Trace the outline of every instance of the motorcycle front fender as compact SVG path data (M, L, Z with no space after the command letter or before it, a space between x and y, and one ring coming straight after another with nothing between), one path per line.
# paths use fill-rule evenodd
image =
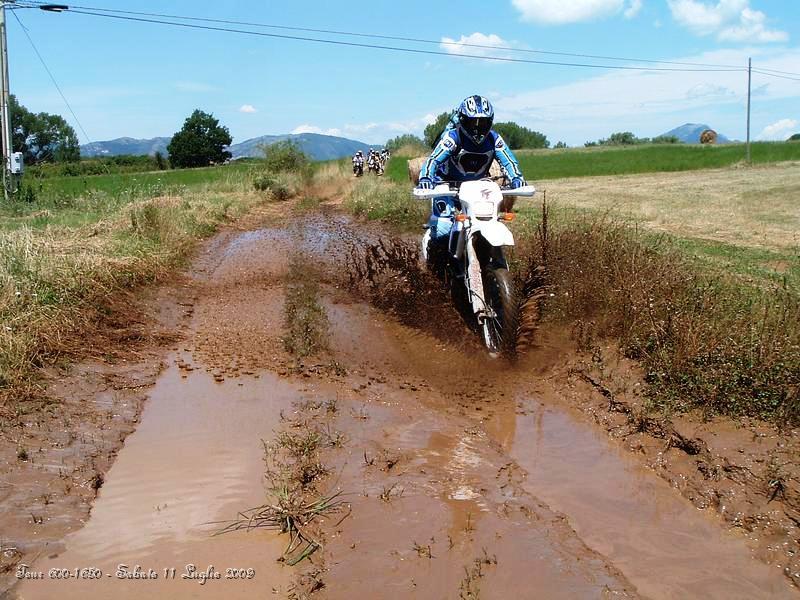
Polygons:
M473 233L479 232L490 245L499 247L504 246L514 246L514 241L513 235L506 225L498 221L483 221L473 220Z

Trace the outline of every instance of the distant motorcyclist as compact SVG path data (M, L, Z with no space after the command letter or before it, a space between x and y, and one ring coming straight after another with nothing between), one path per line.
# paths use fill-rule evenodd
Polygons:
M364 157L362 151L358 150L352 159L353 167L353 172L356 177L363 175L364 161Z
M438 183L472 181L488 177L492 162L497 159L513 189L527 185L516 158L499 133L491 129L494 117L494 110L488 99L477 94L464 99L446 127L433 151L421 168L418 187L422 189L433 189ZM453 197L441 197L434 200L429 224L432 242L447 239L452 225L451 217L456 207Z
M375 150L371 148L368 156L367 163L368 171L372 172L379 173L379 155Z

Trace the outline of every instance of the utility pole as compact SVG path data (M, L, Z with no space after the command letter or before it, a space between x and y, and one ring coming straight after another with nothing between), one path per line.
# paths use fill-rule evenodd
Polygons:
M0 0L0 127L2 131L2 178L4 198L8 201L10 193L13 189L13 182L11 172L12 135L10 118L9 101L10 91L8 66L6 12L6 2Z
M751 85L752 63L752 59L748 58L748 78L747 101L747 121L746 144L746 159L747 165L751 163L750 129L751 111Z

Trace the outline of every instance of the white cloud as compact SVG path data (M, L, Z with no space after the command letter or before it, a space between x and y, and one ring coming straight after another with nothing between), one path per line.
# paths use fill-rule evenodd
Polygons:
M751 9L748 0L721 0L711 4L698 0L667 0L673 17L678 23L699 36L714 35L721 41L759 43L781 42L788 40L788 34L783 31L767 29L766 25L767 17L763 12Z
M787 139L792 135L800 130L800 121L793 119L785 118L765 127L756 139L767 141L783 141Z
M257 112L257 109L252 105L248 104L244 104L239 108L239 112L244 113L252 114Z
M684 122L704 122L731 137L743 137L743 119L736 117L722 123L719 115L743 115L746 102L746 73L738 71L709 73L700 71L694 72L648 71L638 72L616 71L557 86L505 95L493 100L497 117L501 121L510 120L543 132L552 138L562 139L573 145L607 136L614 131L633 131L642 137L658 135ZM694 56L671 57L674 61L726 64L745 64L751 51L760 68L787 71L800 62L800 48L749 50L721 50ZM754 75L754 90L758 89L758 104L800 101L800 88L792 81Z
M415 117L402 121L353 123L347 123L328 128L307 124L300 125L291 131L292 134L309 133L314 133L344 137L378 145L398 135L409 133L419 135L427 124L434 122L438 113L432 112L419 117Z
M593 20L614 15L624 10L625 18L632 18L640 11L642 0L512 0L512 4L522 13L523 20L536 23L550 25L558 25Z
M323 129L319 127L308 124L302 124L295 128L289 133L293 134L312 133L326 135L337 136L341 135L341 130L337 129L338 128Z
M508 52L501 49L511 47L511 44L495 34L490 34L486 35L480 32L476 32L467 36L462 35L459 40L447 37L442 37L440 47L445 51L451 54L458 55L463 55L495 57L503 57L508 56Z
M708 82L704 82L695 85L687 90L686 97L690 99L713 97L718 99L727 96L734 96L736 95L735 91L727 87L713 84Z
M642 7L642 0L631 0L629 7L625 10L623 14L626 19L631 19L635 17L640 11Z

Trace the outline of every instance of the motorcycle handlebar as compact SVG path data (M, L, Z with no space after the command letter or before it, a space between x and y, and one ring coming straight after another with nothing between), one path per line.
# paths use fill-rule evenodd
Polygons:
M430 199L436 197L457 197L459 193L458 189L452 189L448 183L442 183L431 189L413 188L412 193L413 197L417 199ZM531 185L527 185L514 189L500 189L503 196L508 196L531 197L535 195L535 187Z

